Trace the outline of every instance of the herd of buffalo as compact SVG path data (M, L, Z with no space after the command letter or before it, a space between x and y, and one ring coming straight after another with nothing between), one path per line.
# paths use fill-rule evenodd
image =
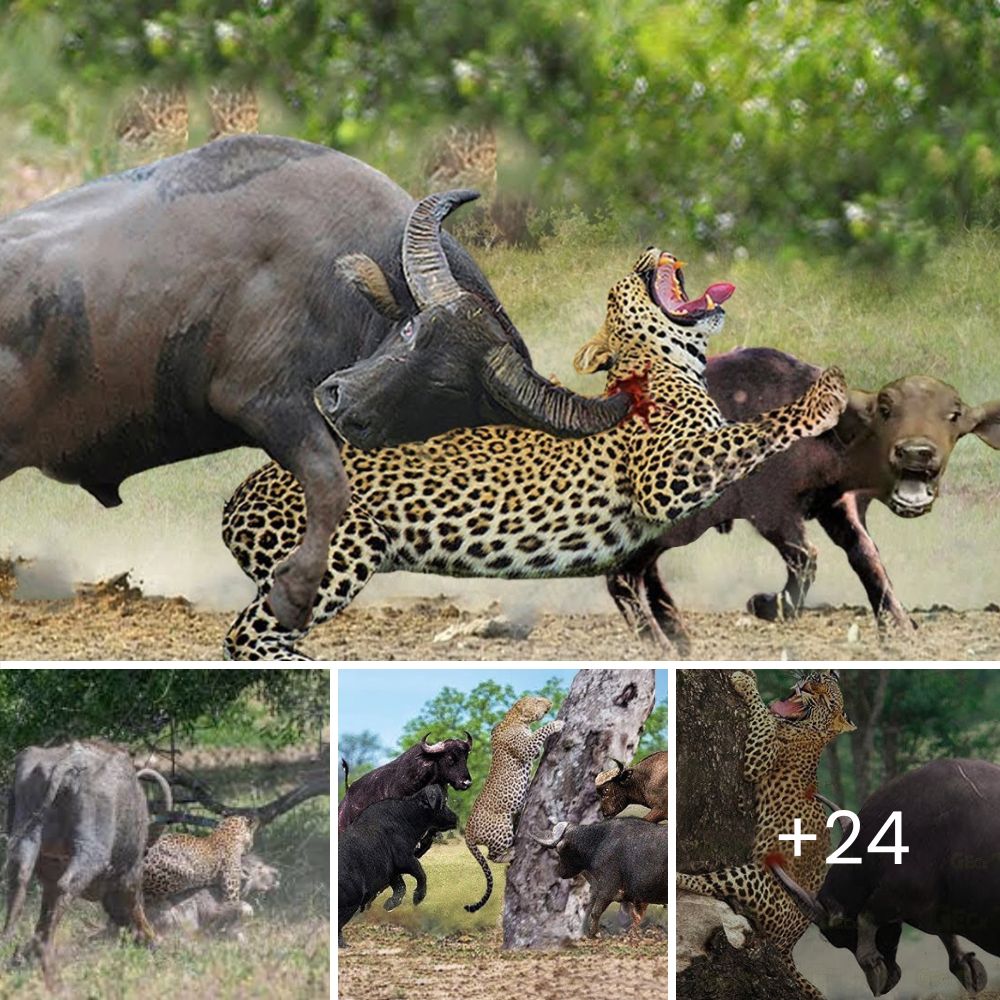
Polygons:
M280 626L300 629L308 622L327 564L329 540L350 498L338 440L369 449L424 439L452 428L501 423L537 428L561 436L585 436L613 427L633 412L628 392L588 399L537 375L525 343L472 257L440 225L445 216L476 193L459 190L415 200L380 172L335 150L289 138L253 135L229 138L47 198L0 221L0 480L27 466L84 488L105 506L118 505L122 480L149 468L242 445L257 445L293 474L303 488L307 517L297 547L273 569L267 601ZM781 592L752 596L749 610L769 620L799 613L815 572L816 553L805 537L804 519L816 518L848 556L878 617L910 627L864 522L867 506L876 498L903 518L929 512L956 439L970 432L1000 448L1000 400L974 407L938 380L911 375L871 393L855 391L837 427L772 459L759 474L727 490L716 504L676 524L607 577L610 594L640 634L685 649L688 639L680 614L656 570L658 554L745 517L779 550L789 575ZM819 370L781 352L747 348L709 360L706 381L726 419L744 420L797 398Z
M468 790L472 783L467 764L473 738L466 732L465 738L428 743L426 737L395 759L367 773L350 785L347 761L343 761L346 791L338 812L338 941L344 947L343 927L356 913L367 908L387 887L393 890L383 907L390 911L402 902L405 890L402 875L409 874L417 881L412 902L419 904L427 893L427 878L419 859L431 847L435 834L456 829L459 818L447 805L447 789ZM596 823L573 825L560 821L548 837L528 830L530 838L545 848L558 851L558 876L565 879L585 878L590 885L590 902L582 930L593 937L598 931L598 920L612 901L618 901L631 912L633 928L637 927L649 903L667 904L668 878L667 826L658 824L667 815L667 753L656 751L627 769L623 763L594 777L593 791L603 819ZM649 811L643 819L617 816L630 804L646 806Z

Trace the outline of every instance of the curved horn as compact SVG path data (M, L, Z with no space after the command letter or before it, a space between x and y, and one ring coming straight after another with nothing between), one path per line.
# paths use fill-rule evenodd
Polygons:
M473 743L473 737L468 731L464 731L466 738L466 742L470 750Z
M555 386L532 369L526 359L509 343L494 349L487 357L482 380L489 393L523 425L543 430L560 437L581 437L613 428L628 415L632 405L630 396L624 393L594 398L581 396L565 388Z
M814 792L814 797L827 811L829 816L839 812L844 812L833 801L818 792ZM851 836L852 828L845 815L840 815L837 821L843 837Z
M539 844L548 848L555 848L563 838L565 831L569 824L565 821L560 821L553 829L553 834L550 839L546 839L539 837L529 830L529 836Z
M173 803L172 790L166 778L159 772L151 768L143 768L136 772L137 780L145 777L149 777L159 784L164 795L165 803L164 813L170 813L173 809Z
M619 774L625 770L625 766L623 762L613 757L609 759L611 759L617 766Z
M429 731L422 740L421 743L421 748L425 753L432 754L438 754L443 752L446 748L445 741L440 741L433 744L428 744L427 739L430 735Z
M420 200L411 213L405 228L402 247L402 264L405 279L419 310L451 302L464 293L453 277L441 243L440 234L442 221L458 206L480 197L478 192L466 188L430 195Z
M816 895L811 894L804 889L787 873L782 865L775 863L767 863L768 867L805 916L822 928L829 925L829 914Z

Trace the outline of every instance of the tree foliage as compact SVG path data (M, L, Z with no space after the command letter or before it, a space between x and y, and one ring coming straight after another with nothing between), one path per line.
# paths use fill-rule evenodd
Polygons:
M173 726L176 735L191 738L199 725L224 719L230 724L244 716L243 695L254 695L271 709L271 719L261 727L271 745L284 745L316 737L329 717L329 675L328 671L183 669L168 668L153 670L0 670L0 760L7 762L24 746L54 744L77 738L102 738L111 741L137 744L160 737Z
M612 5L591 0L484 0L474 5L435 0L185 0L169 4L143 0L125 5L109 0L19 0L10 6L15 20L55 19L62 63L89 87L107 87L128 79L256 81L300 115L302 136L365 155L382 167L412 168L414 134L449 121L490 122L525 155L519 169L545 202L611 212L622 226L724 249L794 241L853 251L855 259L921 261L933 250L939 229L999 222L1000 18L990 0L836 3L819 0L767 3L738 0L627 0Z

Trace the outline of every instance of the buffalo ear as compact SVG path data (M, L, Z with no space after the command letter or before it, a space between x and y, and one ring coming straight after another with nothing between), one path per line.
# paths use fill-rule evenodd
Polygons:
M375 261L363 253L353 253L337 258L336 269L340 276L365 297L372 306L381 314L394 321L401 321L405 316L394 295L383 271Z
M602 370L607 370L614 363L615 357L607 338L606 328L603 323L597 333L580 348L574 358L573 364L576 370L583 374L587 374Z
M837 425L835 432L840 439L846 443L851 441L865 432L871 423L875 412L877 395L861 390L849 389L847 406L843 412Z
M994 449L1000 449L1000 400L995 400L989 403L976 407L972 410L971 419L972 425L969 430Z

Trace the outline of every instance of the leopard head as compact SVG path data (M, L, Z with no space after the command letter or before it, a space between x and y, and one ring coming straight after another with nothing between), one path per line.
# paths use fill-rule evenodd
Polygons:
M837 671L821 671L807 674L796 683L789 698L774 701L770 706L770 711L783 725L792 726L799 732L812 734L827 741L842 733L857 730L846 711Z

